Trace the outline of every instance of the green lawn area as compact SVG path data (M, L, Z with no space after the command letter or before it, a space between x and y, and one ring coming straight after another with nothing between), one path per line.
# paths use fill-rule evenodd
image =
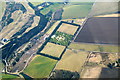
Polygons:
M3 80L15 80L17 77L19 80L19 76L7 74L2 74L2 75L1 77L0 75L0 80L2 76L2 79Z
M41 9L41 12L44 16L46 14L50 11L54 12L59 9L63 7L63 4L62 4L55 2L53 4L45 8L44 7L42 11Z
M68 5L70 6L66 6L64 9L62 17L64 19L77 18L81 18L86 17L91 9L92 5Z
M41 56L39 55L35 57L32 61L23 72L29 76L35 78L47 78L54 67L57 61L49 58L47 57Z
M56 44L48 42L41 52L39 53L42 53L52 56L59 58L61 55L65 48L65 46L63 46Z
M107 52L112 52L115 53L113 52L118 52L118 48L120 47L113 45L101 45L91 44L77 43L71 43L69 46L69 48L76 49L82 49L88 51L94 51Z
M71 35L61 32L57 31L53 36L52 34L52 38L51 36L50 42L60 44L58 45L68 46L69 43L72 39L73 35Z

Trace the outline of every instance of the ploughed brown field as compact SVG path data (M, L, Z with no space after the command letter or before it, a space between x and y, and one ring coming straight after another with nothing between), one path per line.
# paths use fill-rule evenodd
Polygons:
M118 33L119 28L118 27L118 20L120 17L119 18L117 17L92 17L94 18L89 18L85 24L82 29L77 36L75 40L75 42L90 43L105 44L113 44L117 45L115 44L120 44L118 40L119 40Z

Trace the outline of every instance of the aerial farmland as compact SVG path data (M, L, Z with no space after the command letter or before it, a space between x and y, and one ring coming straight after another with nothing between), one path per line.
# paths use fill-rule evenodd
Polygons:
M118 71L120 67L119 44L120 44L119 39L119 15L118 2L101 2L97 1L89 2L75 2L68 0L60 1L48 0L50 1L44 0L21 0L23 1L17 0L12 1L8 0L2 2L1 6L2 12L0 18L0 26L1 24L0 31L0 66L0 79L5 80L13 80L22 79L29 80L36 79L61 80L63 79L68 80L74 80L95 78L96 79L111 78L109 79L115 78L116 80L119 78Z

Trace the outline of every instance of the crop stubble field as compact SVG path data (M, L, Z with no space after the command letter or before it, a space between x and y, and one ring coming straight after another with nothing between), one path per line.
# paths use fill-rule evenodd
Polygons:
M75 26L70 24L62 23L58 30L58 31L63 32L69 34L74 35L78 28L78 26Z
M65 48L65 46L63 46L56 44L48 42L41 52L39 53L42 53L56 57L58 57L58 59L64 50Z
M114 53L119 52L119 46L111 45L101 45L97 44L99 45L95 44L91 44L81 43L71 43L69 46L69 48L76 49L80 50L79 49L87 51L92 51L105 52L109 52Z
M55 68L57 70L66 70L75 72L75 71L79 72L82 68L83 65L89 53L80 51L74 51L67 49L64 54L62 58L57 64Z

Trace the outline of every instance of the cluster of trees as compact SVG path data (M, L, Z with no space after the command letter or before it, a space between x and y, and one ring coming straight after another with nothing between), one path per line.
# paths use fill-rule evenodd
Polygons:
M61 45L66 46L68 46L70 41L72 40L73 36L74 35L70 35L62 32L57 31L54 35L55 35L55 37L50 39L50 42ZM56 38L60 37L64 39L60 39L60 40Z
M73 72L65 70L56 70L54 71L53 71L50 77L50 80L79 80L80 76L78 72Z
M109 63L107 66L112 69L112 68L116 68L119 67L120 69L120 59L118 59L118 60L112 63Z

